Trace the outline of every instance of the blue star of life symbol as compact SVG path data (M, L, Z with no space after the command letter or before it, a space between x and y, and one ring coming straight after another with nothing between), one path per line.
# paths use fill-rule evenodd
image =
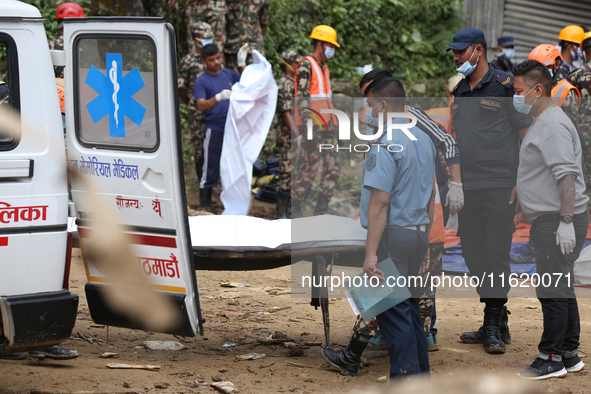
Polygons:
M92 65L84 82L99 94L96 98L86 105L94 124L109 115L109 132L111 137L126 138L124 115L140 127L147 109L137 102L132 96L146 86L137 67L123 77L122 72L122 54L114 54L106 53L107 76Z

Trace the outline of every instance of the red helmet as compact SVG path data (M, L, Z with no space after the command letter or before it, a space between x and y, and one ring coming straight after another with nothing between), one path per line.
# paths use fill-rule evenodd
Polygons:
M85 17L84 12L81 6L75 3L69 2L62 4L58 6L56 13L56 20L60 20L66 17Z

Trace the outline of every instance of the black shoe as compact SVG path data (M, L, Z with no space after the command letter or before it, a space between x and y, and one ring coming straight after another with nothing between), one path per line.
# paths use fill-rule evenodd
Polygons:
M508 317L511 313L507 308L505 305L501 316L500 328L501 340L506 344L511 344L511 335L509 330L508 321Z
M323 347L322 352L323 357L333 366L339 369L343 375L348 375L355 376L358 371L362 354L368 343L369 338L365 338L365 341L358 340L355 335L351 339L348 348L342 351L336 351L328 347Z
M491 308L485 307L484 324L476 331L463 333L460 337L463 342L472 344L475 343L484 343L485 351L492 354L501 354L506 352L504 341L501 338L501 334L499 328L500 327L501 315L504 310L497 308Z
M299 218L303 217L303 215L301 211L301 202L292 198L290 201L291 201L291 218Z
M209 211L210 205L211 205L212 195L212 188L201 188L199 189L200 195L199 194L200 200L200 206L202 210Z
M564 366L568 372L577 372L581 371L584 367L585 365L578 355L576 356L568 359L563 357L563 362Z
M328 204L330 199L328 196L320 195L319 194L314 212L314 216L321 215L337 215L339 214L335 211L329 208Z
M288 217L287 214L289 202L289 193L281 192L276 192L276 219L284 219Z
M13 352L11 353L0 353L0 359L6 359L19 360L27 358L27 352Z
M533 243L530 241L527 245L526 249L519 255L511 255L510 257L512 265L513 264L534 264L535 262L535 257Z
M34 351L30 351L29 354L32 357L40 359L46 359L65 360L77 358L79 354L76 350L72 349L65 349L58 345L47 348Z
M563 377L567 375L567 370L566 370L562 361L558 362L554 361L546 360L540 358L536 358L529 367L518 374L522 378L533 380L539 380L551 378L556 377Z

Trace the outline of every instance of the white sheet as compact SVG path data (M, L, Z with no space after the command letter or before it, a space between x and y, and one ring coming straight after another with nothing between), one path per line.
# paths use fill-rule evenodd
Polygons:
M359 221L348 218L326 215L293 219L269 220L246 216L237 215L215 216L197 216L189 218L192 245L194 250L262 251L267 250L298 249L332 246L365 246L366 230L362 228Z
M256 160L264 144L276 110L278 88L273 78L272 66L257 50L252 50L253 64L246 67L241 76L240 82L233 86L225 129L223 145L220 163L220 173L223 189L221 199L225 208L223 215L247 215L251 205L251 189L253 164Z

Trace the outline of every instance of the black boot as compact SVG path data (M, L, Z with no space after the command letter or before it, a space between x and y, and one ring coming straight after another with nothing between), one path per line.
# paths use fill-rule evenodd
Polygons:
M511 342L511 336L509 331L508 320L508 315L512 314L508 310L506 306L504 306L502 310L501 320L500 325L500 330L501 338L505 344L510 344Z
M289 197L290 197L289 193L283 192L276 192L276 218L279 219L284 219L288 217L287 215L287 211L289 202Z
M202 210L209 211L210 205L211 205L212 195L212 188L200 188L200 205Z
M318 197L316 205L314 212L314 216L327 214L325 215L338 215L336 212L329 208L328 204L330 199L330 197L320 194Z
M505 347L503 342L501 339L500 327L501 319L504 309L496 308L491 308L485 307L484 324L480 327L478 331L463 333L460 337L463 342L468 343L484 343L484 345L486 352L495 354L498 353L505 353Z
M363 336L356 333L351 339L347 349L340 351L335 351L327 346L322 348L322 355L332 366L339 368L342 374L354 376L357 374L362 354L369 341L369 337Z
M301 211L301 202L297 200L292 198L291 201L291 218L299 218L303 217L303 215Z
M78 351L73 349L65 349L58 345L56 345L51 347L34 351L30 351L29 354L32 357L39 359L46 359L65 360L70 359L77 358L79 355Z

